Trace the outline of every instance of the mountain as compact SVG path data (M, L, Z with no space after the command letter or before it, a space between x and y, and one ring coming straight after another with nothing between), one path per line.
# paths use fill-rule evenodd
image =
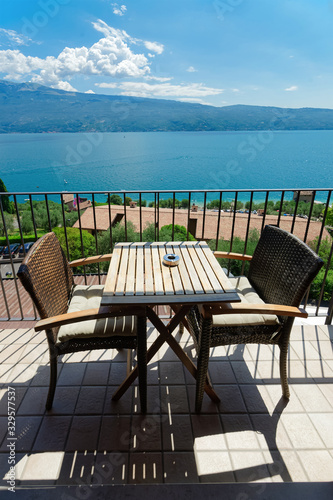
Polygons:
M239 105L216 107L169 100L153 99L125 96L114 96L63 91L29 83L19 84L0 80L0 133L81 132L177 131L209 131L270 130L290 130L333 129L333 110L312 108L290 109L274 107Z

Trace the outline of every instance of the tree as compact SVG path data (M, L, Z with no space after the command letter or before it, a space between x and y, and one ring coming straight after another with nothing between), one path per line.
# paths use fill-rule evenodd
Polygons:
M13 214L15 209L14 207L14 203L11 201L10 200L8 195L1 195L1 200L3 208L4 211L8 213ZM7 192L7 189L5 185L2 180L1 178L0 181L0 192Z
M112 229L112 238L113 248L116 243L126 241L126 237L125 226L123 222L118 222ZM110 229L101 234L98 238L98 247L100 253L109 253L114 250L110 246ZM127 240L132 242L139 241L139 234L135 230L134 224L130 220L127 223Z
M14 220L12 215L5 212L4 214L5 224L3 222L2 217L0 217L0 236L4 236L5 234L5 227L6 225L7 233L13 231L14 229Z
M69 252L70 260L74 260L78 259L82 257L81 245L81 241L80 230L76 228L67 228L66 230ZM96 255L96 248L95 239L87 230L82 230L82 234L84 253L85 257ZM53 231L57 237L64 252L67 258L67 251L65 231L64 228L55 227Z
M26 210L22 213L21 222L21 227L23 234L27 234L31 233L34 229L31 213L27 210Z
M123 205L123 200L121 196L114 194L113 193L110 197L110 204L115 205Z
M161 227L159 231L159 241L195 241L195 238L189 233L187 237L187 231L186 227L178 225L174 225L174 234L172 238L172 224L169 225L166 225ZM155 233L155 227L153 223L147 225L142 234L142 241L155 241L156 238Z
M327 212L325 222L326 225L333 226L333 207L329 207L327 210Z

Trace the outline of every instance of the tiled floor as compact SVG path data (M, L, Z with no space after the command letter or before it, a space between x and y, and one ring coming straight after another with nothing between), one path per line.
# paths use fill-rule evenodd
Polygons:
M152 483L323 482L333 480L333 328L322 325L298 324L293 328L289 364L291 399L287 405L281 397L277 349L257 345L221 347L213 349L210 364L210 376L221 401L218 407L205 396L202 414L194 414L195 382L165 344L148 366L148 414L140 415L137 386L132 386L119 402L113 402L110 397L126 373L126 352L98 351L66 355L59 362L59 378L52 412L45 412L45 403L49 377L47 345L43 333L36 334L32 328L7 328L0 331L0 467L2 486L7 486L9 467L8 460L13 457L16 463L16 485L78 485ZM12 440L7 431L9 391L15 392L16 440ZM195 354L191 339L186 331L179 341L190 356ZM155 338L157 332L150 327L149 342Z

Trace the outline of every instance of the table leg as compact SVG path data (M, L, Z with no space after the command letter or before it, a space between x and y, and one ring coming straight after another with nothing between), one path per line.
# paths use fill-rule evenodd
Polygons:
M175 353L195 379L197 375L197 369L193 363L179 345L172 335L172 331L175 329L185 316L189 310L191 306L182 306L176 313L166 326L151 308L147 307L147 316L160 333L159 337L154 342L147 352L147 364L158 351L165 341L166 341ZM122 396L134 381L138 374L137 367L135 367L122 383L114 394L112 399L116 401ZM206 382L204 389L213 402L217 403L221 401L211 386Z

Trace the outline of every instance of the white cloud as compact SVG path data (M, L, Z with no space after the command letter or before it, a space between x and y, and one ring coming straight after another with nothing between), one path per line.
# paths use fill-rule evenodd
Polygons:
M1 41L3 38L6 42L7 47L8 45L8 40L11 45L26 46L30 44L30 43L34 43L32 39L25 35L18 33L14 30L4 29L5 28L0 28L0 46L2 46Z
M146 75L144 78L147 80L152 80L161 82L165 82L169 81L173 79L173 77L158 77L150 75Z
M223 89L207 87L200 83L199 84L177 85L173 85L169 83L151 84L143 82L122 82L118 84L110 84L106 83L96 84L95 85L101 88L117 88L121 91L121 95L125 95L145 97L159 96L162 97L172 97L185 98L183 97L199 98L211 95L217 95L222 93Z
M117 3L112 3L114 4L111 4L113 8L113 13L116 15L123 16L125 13L127 9L128 8L124 5L119 6Z
M145 41L143 42L145 46L149 51L154 52L158 54L160 54L162 53L164 49L164 45L157 42L153 42Z
M96 30L105 36L90 47L85 46L74 48L66 47L57 57L49 56L44 59L36 57L26 56L18 50L12 50L0 51L0 73L5 73L5 79L19 80L23 78L31 78L31 81L57 88L73 90L68 80L77 75L101 75L115 78L134 77L143 77L151 72L148 60L144 53L134 53L129 44L136 44L138 41L130 37L125 31L112 28L103 21L99 20L92 23ZM156 42L152 42L156 51L160 50Z
M198 103L198 104L214 106L214 104L210 103L207 102L202 99L198 98L189 97L187 98L179 98L176 100L183 102Z
M193 66L191 66L185 71L190 72L197 72L198 70L193 67Z
M283 89L286 91L294 91L298 90L298 86L290 86L290 87Z
M237 93L240 91L238 88L235 88L231 89L232 92Z
M94 91L90 89L90 90L84 92L87 94L95 94L95 92Z

